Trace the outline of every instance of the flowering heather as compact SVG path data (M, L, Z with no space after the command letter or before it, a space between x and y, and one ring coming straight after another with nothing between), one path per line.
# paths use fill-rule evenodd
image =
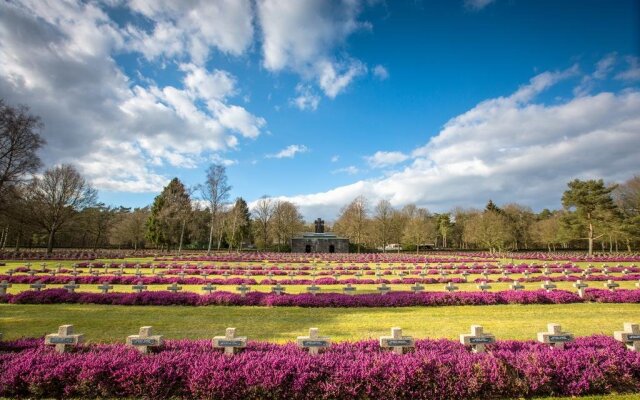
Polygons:
M147 291L140 293L69 293L63 289L49 289L40 291L25 291L15 295L9 294L0 297L0 302L16 304L52 304L67 303L123 305L186 305L195 306L218 305L241 306L245 305L256 306L338 307L394 307L518 304L561 304L587 302L640 303L640 290L618 290L613 292L588 288L584 299L571 292L560 290L548 292L543 290L525 291L473 292L423 292L416 294L408 292L392 292L384 295L378 294L366 294L348 295L336 293L304 294L287 294L279 295L261 292L249 292L244 298L238 294L223 291L201 295L191 292Z
M312 356L292 344L281 345L251 341L244 351L231 358L211 348L209 340L170 340L154 354L142 355L134 349L121 344L91 345L78 348L75 353L59 354L43 346L43 340L34 339L0 343L0 396L12 397L92 398L99 397L233 399L448 399L513 398L540 396L601 394L615 392L640 392L640 354L629 351L620 343L609 337L594 336L578 339L563 350L555 350L534 342L501 341L488 347L489 353L474 354L459 343L447 340L417 340L415 349L403 355L381 350L375 340L336 344L319 355Z

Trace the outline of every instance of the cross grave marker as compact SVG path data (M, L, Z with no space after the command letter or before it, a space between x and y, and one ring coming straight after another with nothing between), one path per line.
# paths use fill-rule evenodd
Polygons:
M614 338L619 341L623 342L627 347L629 349L633 351L640 352L640 325L638 324L627 322L623 324L623 331L618 331L614 332Z
M212 346L215 348L224 348L224 354L228 356L233 356L236 348L242 348L246 347L247 337L236 337L236 328L227 328L225 332L225 336L215 336L212 341Z
M463 345L472 347L472 351L476 353L481 353L485 351L485 345L495 343L495 335L488 333L484 333L482 325L471 325L471 333L467 334L460 334L460 341Z
M563 332L559 324L550 323L547 327L547 332L538 332L537 337L538 341L542 343L549 344L553 348L560 349L564 349L564 344L568 342L573 341L573 335L567 332Z
M318 328L309 328L309 336L301 336L297 337L297 343L299 347L306 348L309 350L309 354L314 355L318 354L320 348L326 348L330 347L330 337L322 337L318 335Z
M55 346L55 350L59 353L64 353L70 350L71 346L79 344L84 340L84 334L75 334L73 325L63 325L59 326L57 334L49 334L45 336L45 345L51 346Z
M108 282L104 282L103 284L98 286L98 288L103 294L107 294L109 291L109 290L113 289L113 285L109 285L111 284Z
M380 347L385 348L392 348L394 353L399 354L404 354L404 348L413 348L415 345L414 339L409 336L402 336L402 328L398 327L392 327L391 330L391 336L384 336L380 337Z
M74 282L76 281L70 281L69 283L63 286L63 288L67 290L68 293L74 293L76 289L80 287L80 285L78 285Z
M153 335L151 326L144 326L139 329L139 335L129 335L126 340L126 344L130 346L134 346L140 353L145 354L149 353L149 348L155 347L159 347L163 345L163 339L161 335Z

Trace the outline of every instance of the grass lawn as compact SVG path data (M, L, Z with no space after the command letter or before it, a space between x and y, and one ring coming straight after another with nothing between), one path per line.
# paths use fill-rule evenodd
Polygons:
M385 308L358 308L238 307L213 306L201 307L166 306L118 306L65 304L45 305L18 305L0 304L0 330L5 340L23 337L37 337L56 331L60 324L73 324L78 332L84 333L88 342L122 342L127 335L135 333L142 325L153 325L155 331L169 339L190 338L209 338L223 333L226 327L236 327L239 334L255 340L282 342L293 340L296 336L307 333L309 327L318 327L321 333L339 341L375 338L388 333L392 326L401 326L406 334L419 338L445 338L456 339L460 333L466 332L472 324L480 324L500 339L534 339L537 332L544 330L547 323L554 322L578 336L600 333L610 335L616 330L621 330L623 322L637 322L640 318L640 304L513 305Z

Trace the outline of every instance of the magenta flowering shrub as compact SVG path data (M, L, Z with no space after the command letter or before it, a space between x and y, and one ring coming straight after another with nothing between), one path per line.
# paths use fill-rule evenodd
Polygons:
M563 304L590 301L599 302L636 303L640 302L640 290L619 290L613 293L609 291L588 289L584 300L572 292L558 290L547 292L543 290L525 291L473 292L423 292L416 294L408 292L393 292L385 294L361 294L349 295L337 293L301 294L287 294L279 295L262 292L249 292L244 298L238 294L222 291L202 295L191 292L147 291L140 293L87 293L83 292L69 293L63 289L48 289L40 291L25 291L15 295L11 294L0 296L0 302L15 304L55 304L64 303L126 305L176 305L195 306L220 305L241 306L245 305L258 306L337 307L394 307L517 304Z
M169 340L156 354L142 355L132 348L117 344L83 346L69 354L58 354L35 339L0 343L0 397L104 398L124 397L157 399L174 398L225 399L457 399L516 398L537 396L602 394L614 392L640 392L640 354L626 350L624 346L609 337L594 336L578 339L563 350L555 350L534 342L501 341L488 347L490 353L473 354L461 344L447 340L417 340L415 349L403 355L381 350L375 340L336 344L317 356L310 355L291 343L281 345L251 341L245 350L230 358L211 348L209 340Z

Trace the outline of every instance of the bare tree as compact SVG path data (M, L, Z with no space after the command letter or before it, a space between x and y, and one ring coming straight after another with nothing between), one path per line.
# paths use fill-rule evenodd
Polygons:
M281 250L281 246L288 244L296 232L300 232L304 226L303 218L295 204L287 201L276 201L273 208L273 229L279 251Z
M375 208L375 212L374 216L375 222L374 226L376 232L376 236L380 238L382 244L383 252L386 252L388 241L390 226L393 210L393 208L388 200L384 199L378 202Z
M207 251L208 255L211 251L214 234L216 230L218 222L218 216L225 203L228 201L231 187L228 183L225 166L217 164L211 164L208 169L205 184L199 186L203 199L207 201L211 215L209 238Z
M37 132L42 126L39 118L29 114L29 108L22 106L16 108L8 106L0 99L0 204L8 186L14 185L21 180L28 174L36 172L41 164L37 151L45 142Z
M368 204L366 198L362 195L357 197L349 204L342 209L339 217L335 224L334 228L336 232L344 235L357 244L357 252L360 253L361 247L363 241L368 220Z
M262 244L264 249L269 246L269 234L274 207L272 199L271 199L266 196L264 196L258 200L252 211L254 215L255 223L256 235Z
M47 253L51 253L53 248L55 234L63 225L73 219L79 211L94 204L96 199L96 192L72 165L63 164L45 171L41 177L34 177L25 193L27 199L26 203L30 210L34 222L48 232Z

